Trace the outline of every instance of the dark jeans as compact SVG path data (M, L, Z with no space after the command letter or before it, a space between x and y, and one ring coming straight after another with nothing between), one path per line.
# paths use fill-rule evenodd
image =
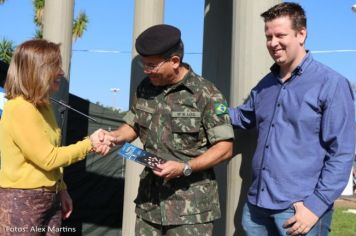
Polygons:
M60 231L61 223L61 212L59 196L56 192L50 191L43 189L33 190L11 189L4 189L0 188L0 235L4 236L13 235L19 236L21 235L28 236L51 235L60 235L59 229Z
M270 236L287 235L286 231L283 227L284 222L295 214L294 206L284 210L272 210L263 208L253 205L249 203L246 203L243 210L242 223L243 228L247 236ZM306 235L309 236L326 236L329 234L333 211L334 210L330 209L323 214L318 221L313 227Z

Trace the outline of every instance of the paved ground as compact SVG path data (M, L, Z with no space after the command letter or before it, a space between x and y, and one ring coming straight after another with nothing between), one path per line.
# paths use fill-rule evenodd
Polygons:
M352 196L343 196L336 200L334 206L338 208L349 208L356 209L356 196L355 194Z

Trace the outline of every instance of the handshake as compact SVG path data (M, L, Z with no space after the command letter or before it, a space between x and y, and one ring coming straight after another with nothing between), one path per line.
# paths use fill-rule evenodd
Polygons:
M97 130L89 136L89 138L91 142L92 148L92 150L98 154L102 155L106 155L110 150L113 147L117 144L117 138L109 133L108 131L101 129L99 129Z

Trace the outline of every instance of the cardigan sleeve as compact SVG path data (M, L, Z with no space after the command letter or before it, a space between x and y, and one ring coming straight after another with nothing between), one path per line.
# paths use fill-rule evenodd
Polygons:
M61 167L69 165L85 158L85 157L91 149L91 143L88 138L71 145L63 147L55 147L50 141L43 126L43 121L40 113L30 104L22 103L24 104L18 104L17 108L12 110L10 114L11 118L11 133L14 141L23 154L26 159L41 169L48 171Z

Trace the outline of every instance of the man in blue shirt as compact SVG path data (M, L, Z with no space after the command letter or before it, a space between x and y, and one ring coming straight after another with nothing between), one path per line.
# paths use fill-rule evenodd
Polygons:
M271 72L264 77L251 92L248 101L239 107L228 109L233 125L237 128L248 129L256 126L258 133L257 147L253 159L253 181L248 193L248 201L244 207L242 221L243 227L247 235L305 235L328 235L331 221L333 203L343 190L346 185L350 174L355 147L354 110L352 88L346 79L328 67L314 60L311 54L305 48L305 41L307 36L306 17L303 9L299 4L285 2L277 5L261 14L265 22L266 46L275 63L271 68Z

